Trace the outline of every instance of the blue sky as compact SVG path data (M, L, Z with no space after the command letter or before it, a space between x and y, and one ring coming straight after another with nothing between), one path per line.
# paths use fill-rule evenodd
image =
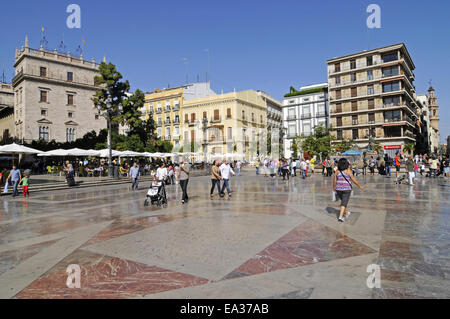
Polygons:
M130 1L41 0L34 1L8 1L0 23L0 75L4 68L8 79L13 77L14 48L23 46L25 35L29 34L31 46L38 48L42 37L41 29L44 25L49 49L57 48L62 39L73 53L84 38L87 44L83 49L84 58L100 61L105 55L131 83L133 91L138 88L144 91L184 84L186 80L186 66L183 59L188 58L188 81L205 80L205 73L209 70L212 87L216 92L249 89L261 89L281 100L291 85L297 87L326 81L326 59L400 42L405 42L416 66L416 91L423 94L428 88L430 79L438 97L440 108L441 142L450 134L450 36L450 1L428 1L332 0L310 1L256 1L252 0ZM380 4L382 28L369 30L366 26L366 7L372 3ZM81 6L81 29L68 29L66 8L71 2ZM210 52L210 64L206 50Z

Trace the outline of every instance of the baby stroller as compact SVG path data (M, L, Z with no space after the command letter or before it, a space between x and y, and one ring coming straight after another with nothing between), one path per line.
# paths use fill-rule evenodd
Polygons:
M400 176L395 180L394 184L395 182L395 185L399 185L403 183L404 184L408 184L408 183L407 179L406 174L404 174Z
M155 205L155 204L159 207L163 206L168 204L165 187L165 183L161 181L156 181L152 182L151 186L146 196L146 199L144 203L144 206Z

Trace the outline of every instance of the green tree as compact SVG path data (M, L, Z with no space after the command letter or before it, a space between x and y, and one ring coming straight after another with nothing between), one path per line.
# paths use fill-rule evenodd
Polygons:
M335 138L329 134L329 130L322 125L315 127L314 134L307 137L301 136L298 137L294 140L297 146L299 146L303 151L307 153L311 156L320 156L325 157L331 154L332 150L331 141Z
M407 153L412 155L412 152L413 154L415 148L414 144L410 143L406 144L405 144L403 148L403 151Z
M342 142L335 145L334 146L334 150L337 152L343 153L353 148L354 144L354 140L350 139L346 140L343 140Z

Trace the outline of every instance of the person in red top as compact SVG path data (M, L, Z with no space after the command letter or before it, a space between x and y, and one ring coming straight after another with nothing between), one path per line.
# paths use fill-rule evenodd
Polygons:
M397 151L394 162L395 160L396 173L396 177L398 178L400 170L401 165L399 153Z

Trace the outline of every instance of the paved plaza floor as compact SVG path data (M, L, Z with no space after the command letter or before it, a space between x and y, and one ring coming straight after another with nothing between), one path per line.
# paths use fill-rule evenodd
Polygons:
M182 206L180 186L168 186L169 205L165 208L143 206L149 182L141 184L141 191L131 192L129 184L32 194L29 199L5 197L0 199L0 298L300 298L450 298L450 181L443 179L419 179L415 186L394 185L394 179L380 176L358 177L365 188L363 192L356 190L350 202L351 219L344 223L337 223L338 204L331 201L332 180L319 175L303 180L298 177L288 182L254 175L249 169L244 176L231 178L232 198L209 197L210 181L207 177L192 178L189 184L190 203ZM74 264L81 268L81 288L67 288L67 267ZM368 288L368 265L379 265L381 272L381 288Z

